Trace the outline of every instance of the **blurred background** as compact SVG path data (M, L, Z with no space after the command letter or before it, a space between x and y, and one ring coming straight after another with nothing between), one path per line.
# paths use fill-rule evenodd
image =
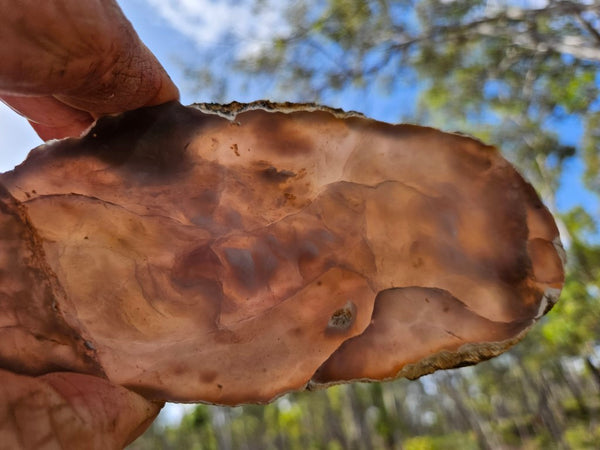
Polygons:
M600 1L596 0L171 0L120 0L120 5L148 47L156 54L181 90L183 103L269 100L313 102L360 112L382 121L415 123L468 133L498 147L532 183L557 218L569 259L566 283L560 301L520 344L504 355L476 366L438 373L414 381L402 380L379 384L352 384L317 392L289 394L266 406L253 405L231 408L203 405L167 405L156 422L130 449L485 449L599 449L600 445L600 211ZM1 154L0 170L9 170L26 156L27 151L40 143L25 121L4 107L0 109L0 148L12 150Z

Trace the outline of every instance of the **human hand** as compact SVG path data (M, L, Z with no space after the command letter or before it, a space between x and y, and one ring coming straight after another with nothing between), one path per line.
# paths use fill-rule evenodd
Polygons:
M142 397L122 387L114 385L106 380L94 376L75 373L56 372L36 377L20 375L0 369L0 449L120 449L130 443L144 431L157 415L162 404L149 402Z
M40 137L45 140L80 135L100 116L158 104L177 99L178 91L158 61L142 42L114 0L54 0L49 2L0 0L0 99L16 111L27 118Z

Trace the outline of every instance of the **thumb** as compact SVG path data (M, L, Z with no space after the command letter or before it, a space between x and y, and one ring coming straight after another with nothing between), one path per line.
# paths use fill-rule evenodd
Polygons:
M34 449L43 448L80 449L121 449L135 439L149 426L163 405L150 402L138 395L122 387L114 385L103 379L94 376L72 373L52 373L37 377L19 375L0 369L0 434L2 438L0 449Z

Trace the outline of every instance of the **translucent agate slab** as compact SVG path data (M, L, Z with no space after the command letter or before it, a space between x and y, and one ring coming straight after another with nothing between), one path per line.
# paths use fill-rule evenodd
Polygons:
M510 348L557 300L563 281L563 254L554 220L531 187L496 149L469 137L412 125L392 125L316 106L261 103L183 107L175 102L102 119L85 137L52 142L33 150L23 164L1 176L0 247L1 367L25 375L70 371L98 376L157 401L199 401L222 404L269 401L286 392L357 380L386 380L401 376L415 378L435 370L477 363Z

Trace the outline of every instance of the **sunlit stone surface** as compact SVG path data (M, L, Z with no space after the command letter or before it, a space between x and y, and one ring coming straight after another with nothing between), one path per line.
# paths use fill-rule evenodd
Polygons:
M2 317L0 359L3 368L31 375L63 370L98 375L154 400L203 401L224 404L268 401L288 391L359 379L377 380L405 376L413 378L437 369L479 362L507 350L556 300L563 283L562 250L554 221L533 190L495 149L468 137L411 125L390 125L317 107L267 104L186 107L173 103L101 120L86 137L52 143L35 149L23 164L2 176L0 261Z

